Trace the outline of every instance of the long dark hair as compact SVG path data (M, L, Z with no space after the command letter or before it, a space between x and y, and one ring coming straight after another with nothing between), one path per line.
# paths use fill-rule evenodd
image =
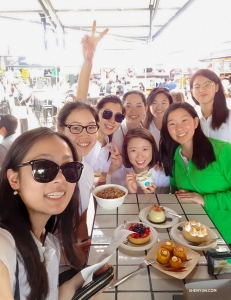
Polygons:
M33 300L41 300L45 299L49 291L48 280L46 269L44 263L40 261L40 257L38 249L34 240L31 234L32 226L27 209L19 195L15 196L6 175L8 169L17 170L16 166L23 162L24 158L31 148L34 145L39 141L49 137L56 136L65 141L71 150L74 160L77 161L78 157L74 147L67 137L60 133L55 132L50 129L45 127L41 127L25 132L16 139L10 148L1 167L0 180L0 226L4 228L10 232L15 240L16 246L22 256L27 276L27 281L31 289L28 299ZM45 227L45 236L44 241L48 232L53 233L58 232L62 239L65 255L74 267L79 268L79 262L74 252L73 247L75 240L74 233L79 223L79 191L78 184L76 184L74 192L70 201L67 207L61 214L51 216Z
M167 124L169 114L177 109L181 108L187 111L194 119L198 116L194 108L189 104L185 102L181 103L173 103L166 111L164 115L163 120L161 132L160 147L160 152L161 160L163 164L166 175L172 176L172 170L174 162L174 155L176 150L180 143L175 142L170 135L168 131ZM198 125L195 130L193 138L193 151L192 160L198 170L202 170L211 163L216 160L214 152L212 145L209 140L204 134L202 130L199 121Z
M99 122L99 118L97 113L95 109L88 104L84 102L80 101L72 101L74 102L69 102L64 105L61 109L57 117L58 125L58 126L63 127L65 126L67 118L71 114L73 110L88 110L93 116L97 125ZM78 121L77 119L76 121Z
M218 84L218 90L215 95L214 100L213 106L212 119L211 126L213 130L219 129L223 122L224 124L228 118L229 113L229 109L228 109L224 92L223 86L220 79L219 78L213 71L206 69L200 69L191 77L190 82L190 87L191 91L193 88L193 84L195 80L198 76L202 76L207 78L216 84ZM200 104L195 98L192 93L192 98L197 105L201 105Z
M156 96L161 93L165 95L166 95L169 101L169 105L173 103L173 100L171 95L168 89L166 88L159 87L152 89L152 90L148 96L147 99L147 105L148 107L145 120L144 121L144 126L147 130L148 129L153 119L153 116L150 110L150 106L152 105L154 101Z
M150 131L146 129L141 127L137 127L137 128L130 129L125 136L124 139L122 147L122 153L123 163L126 168L129 168L133 167L128 157L127 150L128 144L131 139L136 138L140 138L149 141L152 147L152 158L148 166L151 168L158 163L159 163L159 156L157 146L154 138Z

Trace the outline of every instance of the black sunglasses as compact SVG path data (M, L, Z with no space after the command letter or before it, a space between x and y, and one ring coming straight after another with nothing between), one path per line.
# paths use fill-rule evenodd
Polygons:
M102 118L106 119L107 120L111 119L113 115L113 112L110 110L104 110L102 113ZM123 119L124 121L125 116L121 113L116 113L114 116L116 122L118 123L122 123Z
M35 181L39 182L40 183L46 183L50 182L55 179L60 169L61 170L62 170L63 175L65 178L67 182L74 183L78 182L81 176L84 165L81 163L76 161L67 163L62 166L60 166L54 162L49 160L34 160L26 162L25 162L15 167L16 168L31 165L32 169L32 175Z

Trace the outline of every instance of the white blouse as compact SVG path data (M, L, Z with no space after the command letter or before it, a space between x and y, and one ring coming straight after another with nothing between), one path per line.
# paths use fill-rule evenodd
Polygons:
M93 188L94 178L94 172L92 166L91 166L87 163L86 162L84 157L83 156L82 162L84 166L81 176L78 182L80 194L81 201L80 214L81 216L88 207L89 203L91 194Z
M211 115L207 120L200 114L201 115L200 120L200 124L205 135L212 138L224 141L231 143L231 112L229 109L229 115L227 121L221 125L219 129L215 130L214 131L211 127L212 117Z
M18 277L19 281L20 297L21 300L26 300L30 291L30 288L28 284L25 270L23 260L21 256L16 247L14 239L10 233L7 230L0 228L0 260L4 263L8 270L9 274L12 293L14 295L16 280L15 274L16 268L16 255L17 255L19 270ZM58 300L58 278L59 270L60 254L60 250L59 241L53 235L49 233L47 234L44 246L37 240L35 236L31 233L34 239L39 251L41 262L45 261L44 262L47 272L48 276L49 288L49 293L46 300Z
M107 144L103 147L99 141L97 141L95 145L89 153L85 156L84 157L84 161L88 163L93 169L95 173L100 173L105 172L107 173L109 170L111 162L111 159L109 153L110 153L107 147L108 146L112 146L110 142L109 144L109 139L107 136L105 139Z
M160 134L160 132L157 128L154 123L154 121L152 121L148 129L152 134L155 140L157 147L158 151L159 150Z
M150 171L151 171L154 183L157 187L155 191L155 193L163 194L165 193L169 193L170 181L169 176L166 176L164 172L165 171L160 170L160 168L157 172L154 168L151 168ZM134 172L133 168L126 168L123 166L122 166L114 172L112 173L111 178L111 183L113 184L117 184L126 187L125 181L126 177L126 174L130 172ZM143 193L143 190L140 188L138 182L138 188L137 193Z

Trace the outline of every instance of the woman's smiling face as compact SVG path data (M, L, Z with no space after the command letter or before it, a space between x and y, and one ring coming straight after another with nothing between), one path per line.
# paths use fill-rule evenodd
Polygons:
M98 131L92 134L88 133L85 127L82 132L78 134L73 134L68 127L63 127L58 129L67 136L72 142L76 148L77 151L80 155L85 156L89 153L94 146L98 138ZM96 123L95 119L91 112L89 110L85 109L79 110L81 109L75 109L77 110L73 110L66 120L66 125L79 125L84 126L95 125Z
M135 94L131 94L126 97L126 98L124 105L126 113L125 115L126 119L127 122L133 124L137 124L137 126L140 126L140 122L142 121L145 116L146 112L146 108L144 104L140 95Z
M99 132L102 134L106 136L113 134L116 130L117 131L120 126L121 123L116 122L115 119L115 115L118 113L122 114L122 109L121 105L116 103L108 102L99 110L99 120L100 118L99 127L100 125ZM113 113L112 117L108 120L103 118L102 115L102 114L104 110L109 110Z
M191 146L193 141L193 136L196 128L197 128L199 121L198 117L194 118L184 109L182 108L178 108L170 113L168 117L167 124L168 131L173 140L182 145L187 145L187 144Z
M158 93L155 97L155 98L150 106L150 110L154 118L163 118L163 116L167 108L169 107L170 103L168 97L163 93Z
M67 182L61 170L58 172L55 178L51 181L46 183L42 183L35 181L32 175L32 168L30 164L19 168L19 172L14 172L16 180L16 184L13 188L18 191L18 193L27 208L31 220L38 220L40 217L49 219L50 216L62 213L69 203L74 191L76 183ZM66 142L57 136L54 136L42 139L34 144L21 163L33 160L38 160L40 159L53 161L60 166L73 161L73 157L72 152ZM7 172L12 172L12 170L8 170Z

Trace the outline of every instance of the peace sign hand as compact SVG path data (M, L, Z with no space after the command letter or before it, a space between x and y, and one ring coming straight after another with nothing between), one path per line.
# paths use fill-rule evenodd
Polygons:
M107 33L109 29L105 29L98 37L95 37L96 29L96 21L94 20L92 27L92 34L91 36L85 35L82 40L81 42L83 46L82 49L84 58L88 60L92 60L94 56L94 53L96 49L98 43Z
M113 149L111 146L107 146L108 149L111 154L111 163L109 171L109 174L111 174L119 168L121 167L122 163L122 157L116 144L113 140L112 142L113 146Z

